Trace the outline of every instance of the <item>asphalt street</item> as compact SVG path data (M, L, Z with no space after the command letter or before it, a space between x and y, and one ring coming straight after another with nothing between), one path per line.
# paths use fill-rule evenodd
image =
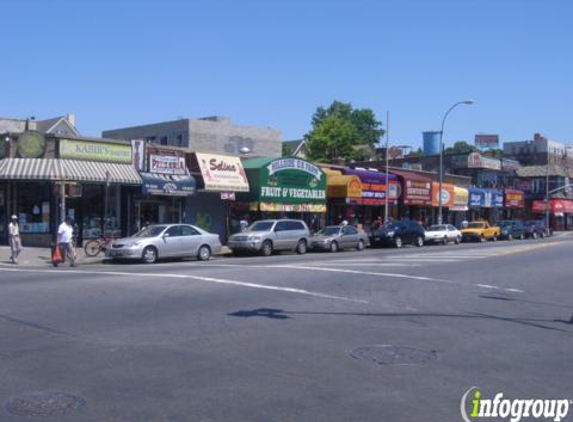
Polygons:
M216 258L208 262L180 261L155 264L105 264L71 268L43 268L0 266L0 420L85 421L253 421L331 422L372 421L460 421L460 400L465 391L477 385L486 396L499 391L512 398L573 398L573 325L569 321L573 313L573 236L539 240L350 251L336 253L286 254L270 257Z

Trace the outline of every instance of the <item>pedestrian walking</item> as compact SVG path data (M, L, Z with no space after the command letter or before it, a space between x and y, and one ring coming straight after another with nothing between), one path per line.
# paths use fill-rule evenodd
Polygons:
M240 232L246 232L248 229L248 220L246 216L245 216L240 220L239 224L240 228Z
M66 260L66 256L68 258L71 267L75 267L75 255L73 241L73 234L74 230L72 224L72 219L68 216L63 223L59 226L57 236L58 234L58 246L60 250L62 262L63 264Z
M18 217L15 215L11 215L11 221L8 226L9 240L11 251L11 260L13 264L18 264L18 257L22 249L21 239L20 234L18 221Z

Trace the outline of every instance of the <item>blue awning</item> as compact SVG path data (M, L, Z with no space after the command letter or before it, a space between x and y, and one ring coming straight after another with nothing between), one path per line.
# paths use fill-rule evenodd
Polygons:
M482 207L486 208L499 207L503 207L503 192L498 190L492 189L479 188L470 187L468 190L469 196L468 207Z
M180 197L191 196L196 193L196 182L193 176L180 176L159 174L145 173L140 173L143 182L142 191L143 194L169 196L176 196Z

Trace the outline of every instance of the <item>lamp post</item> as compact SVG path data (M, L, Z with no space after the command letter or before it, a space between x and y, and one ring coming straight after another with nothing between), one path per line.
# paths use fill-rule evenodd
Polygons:
M440 135L440 140L439 169L439 179L438 202L439 207L438 214L438 224L442 224L443 222L442 190L443 180L443 140L444 126L447 118L450 112L456 107L460 105L471 105L475 102L472 100L463 100L465 101L460 101L452 105L447 111L444 116L442 120Z

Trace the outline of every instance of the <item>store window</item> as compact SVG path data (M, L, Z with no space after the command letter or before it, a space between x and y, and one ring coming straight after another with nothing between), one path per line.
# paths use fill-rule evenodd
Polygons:
M106 200L106 187L99 185L85 185L83 191L83 198L84 202L83 213L83 239L100 238L104 233L104 216L107 211L107 217L105 223L105 236L121 237L121 219L120 210L121 208L120 187L114 186L107 188L107 202ZM106 209L106 201L107 203L107 210Z
M17 205L20 228L21 233L27 233L40 234L49 233L50 225L50 201L51 193L49 183L42 183L32 184L24 183L19 185L18 190L18 198Z

